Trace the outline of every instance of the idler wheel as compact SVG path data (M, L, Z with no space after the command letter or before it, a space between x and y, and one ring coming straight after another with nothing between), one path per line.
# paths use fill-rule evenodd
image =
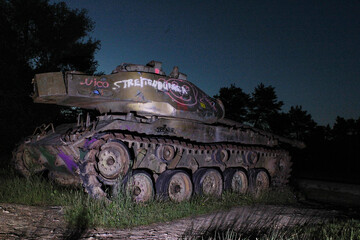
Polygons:
M256 152L250 151L246 153L246 155L245 160L248 165L255 165L257 163L258 159L258 154Z
M201 195L207 195L211 196L220 197L222 193L223 189L223 180L221 175L220 172L215 169L210 169L203 168L199 169L194 173L193 178L195 193Z
M265 169L251 169L249 170L250 180L250 187L251 191L255 196L259 196L260 193L270 188L270 177L268 173Z
M181 202L190 199L192 194L193 188L191 180L189 176L185 171L179 170L167 170L161 174L158 178L156 182L156 188L157 194L160 199L169 199L175 202Z
M225 190L230 190L237 193L243 194L247 192L249 185L248 177L245 169L229 168L224 171L224 186Z
M35 161L34 160L32 156L31 155L30 151L26 148L25 147L23 154L23 159L24 165L29 171L33 166Z
M153 199L154 195L154 189L153 182L151 177L148 173L144 171L137 170L133 172L133 173L127 180L125 184L125 188L126 194L128 194L131 198L133 200L136 202L147 202Z
M102 176L108 179L114 179L120 176L124 176L127 172L129 168L131 160L130 159L130 155L128 150L126 146L121 142L116 140L114 141L108 142L101 146L101 150L98 155L97 167L99 171Z
M43 171L46 168L38 162L34 157L30 151L25 145L26 144L22 144L15 150L17 151L13 152L13 156L12 161L14 165L16 170L22 175L26 177L28 177L36 173Z

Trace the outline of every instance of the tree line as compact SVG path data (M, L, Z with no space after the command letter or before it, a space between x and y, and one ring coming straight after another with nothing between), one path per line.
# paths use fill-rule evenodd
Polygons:
M94 28L94 23L87 15L87 10L70 9L64 2L50 4L48 0L0 0L0 70L1 74L0 87L0 123L3 137L1 141L0 150L10 148L20 137L31 134L35 126L38 126L44 122L53 122L53 119L61 119L61 106L55 106L34 104L29 97L32 92L31 80L35 73L58 71L77 70L91 74L95 72L98 64L94 57L94 53L100 48L100 41L89 37Z
M357 119L348 119L338 116L333 126L321 126L314 121L311 115L299 105L290 107L289 111L285 112L281 111L282 107L285 104L277 98L276 92L274 87L259 83L251 94L244 93L242 89L233 84L229 87L223 87L215 97L221 99L225 108L225 117L239 122L246 123L251 126L283 136L302 141L307 145L306 149L299 151L294 150L295 164L294 170L299 172L300 175L310 177L318 176L324 178L331 178L332 180L353 181L360 183L360 177L358 171L360 167L360 117Z
M259 83L251 94L244 93L242 89L233 84L229 87L223 87L219 90L219 94L215 95L214 98L218 98L224 103L226 118L247 124L259 129L275 133L284 136L300 140L306 140L309 135L319 126L313 119L311 115L299 105L295 106L291 106L290 110L286 112L281 111L284 103L278 99L274 86L266 86L262 83Z

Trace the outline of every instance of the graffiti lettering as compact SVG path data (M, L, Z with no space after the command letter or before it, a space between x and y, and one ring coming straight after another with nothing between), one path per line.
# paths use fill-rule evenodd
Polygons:
M139 78L120 80L112 83L112 90L115 90L137 88L137 92L136 96L138 101L145 101L144 95L142 95L143 91L138 88L150 87L168 96L172 102L176 103L178 109L187 111L189 107L197 107L201 110L213 110L217 112L216 102L201 91L190 82L182 79L167 79L163 78L155 79L151 79L139 76ZM82 80L81 85L92 87L92 94L103 96L106 92L106 88L111 86L105 77L95 78L97 77L89 77Z
M161 78L156 80L152 79L141 77L134 79L130 79L120 80L113 83L112 90L123 89L130 89L134 87L142 88L147 86L163 92L170 97L172 101L177 103L180 108L185 107L183 110L185 110L189 107L195 106L198 104L202 109L211 108L217 112L216 104L214 101L201 91L199 92L197 88L189 82L185 80L179 79L167 79Z
M139 87L143 88L145 86L150 86L160 91L173 91L179 94L183 95L187 95L188 93L188 88L185 86L180 86L175 82L169 83L169 81L162 79L154 80L146 78L141 77L138 79L130 79L122 80L115 82L114 83L113 91L114 90L121 88L125 89L128 88L135 87Z
M81 85L93 86L99 88L107 88L109 87L109 83L103 79L98 80L95 78L86 78L85 77L84 82L80 82L80 86Z
M170 79L166 82L168 82L168 84L174 84L178 86L181 85L181 88L185 90L187 94L181 94L180 92L170 89L167 93L168 96L175 102L181 106L193 106L197 104L198 98L197 100L198 93L197 89L189 82L185 80L175 79Z

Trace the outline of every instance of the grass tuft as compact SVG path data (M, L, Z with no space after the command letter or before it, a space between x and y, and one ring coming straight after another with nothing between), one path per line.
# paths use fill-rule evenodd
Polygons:
M64 200L73 195L77 190L73 188L68 188L60 187L48 181L40 176L33 176L27 179L14 174L10 177L6 177L1 179L0 190L0 202L15 203L19 204L34 205L66 205L66 202Z
M275 195L279 195L279 193L269 192L265 193L259 198L255 198L250 195L241 195L225 192L221 199L202 196L196 196L189 201L178 203L167 201L153 201L146 203L137 204L124 196L120 195L110 203L96 200L80 194L74 196L69 200L69 204L65 212L66 219L74 226L79 216L83 216L86 220L87 224L92 227L99 226L103 227L120 228L131 227L159 222L164 222L191 216L215 212L221 210L227 210L235 206L248 205L260 203L272 203L284 204L284 202L275 201ZM284 198L287 202L289 203L288 198Z
M286 203L290 203L289 199L292 194L289 189L282 190L281 194L270 191L263 194L259 197L255 198L249 194L241 195L225 192L220 199L203 196L195 196L189 201L179 203L175 203L168 201L152 201L147 203L137 204L132 201L121 194L111 202L106 202L92 199L80 189L61 187L41 176L36 175L26 179L15 174L14 170L8 169L0 169L0 179L2 183L0 186L0 202L14 203L30 205L61 205L65 207L65 218L70 226L83 227L94 227L99 226L103 227L118 228L130 227L149 224L157 222L164 222L186 217L214 212L222 210L227 210L235 206L248 205L260 203L282 204ZM280 194L285 196L279 199Z
M90 227L119 228L126 228L160 222L165 222L192 216L227 210L237 206L245 206L260 204L296 204L296 200L292 191L288 188L265 192L256 198L250 194L240 195L228 192L224 193L221 198L214 198L203 196L195 196L189 201L178 203L166 201L153 201L146 203L137 204L121 194L111 202L95 200L91 198L80 189L61 187L55 184L41 176L33 176L27 179L19 176L11 169L3 168L0 172L0 202L24 204L29 205L60 205L65 207L65 218L68 223L69 229L78 229L82 231ZM230 225L224 229L208 229L200 235L191 235L192 231L182 237L186 239L335 239L360 239L360 220L336 220L322 224L310 225L279 229L275 227L264 229L260 228L244 231L234 231ZM246 225L241 229L249 229Z
M353 240L360 240L360 221L355 219L339 220L334 219L334 220L326 223L318 224L306 224L301 226L281 228L272 227L270 228L260 228L248 230L250 228L244 228L238 232L230 228L224 230L214 229L199 235L193 235L191 234L182 236L182 239L195 240L209 239L244 240L250 240L254 239L259 240L287 240L310 239L340 240L346 239Z

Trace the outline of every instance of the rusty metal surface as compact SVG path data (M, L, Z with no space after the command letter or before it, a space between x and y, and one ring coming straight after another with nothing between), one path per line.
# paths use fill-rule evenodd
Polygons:
M287 184L291 170L291 158L287 150L281 148L286 144L296 147L303 147L302 143L288 139L232 121L223 118L224 110L221 103L211 98L186 79L186 75L179 73L177 66L169 76L164 75L159 62L152 62L145 66L130 64L123 64L116 68L113 74L100 76L88 76L73 72L37 74L34 79L34 93L33 97L35 102L96 109L105 114L81 124L62 124L55 129L50 125L44 125L15 150L13 160L18 170L24 175L28 176L37 171L49 170L52 179L63 184L74 185L82 184L87 192L94 198L103 198L116 193L123 183L137 202L149 201L155 195L164 194L175 201L187 199L191 196L193 191L198 194L221 195L223 182L226 188L243 194L250 189L261 189L270 186L281 186Z
M46 100L46 97L50 96L54 99L57 99L57 97L61 97L66 94L66 90L65 83L63 78L63 74L60 72L55 72L57 73L53 73L49 74L49 73L36 74L34 80L33 79L35 89L34 89L39 98L40 98L44 97Z
M163 116L195 120L203 122L213 123L224 116L224 108L220 102L210 97L192 83L186 80L158 74L150 72L117 72L111 75L95 76L90 76L67 72L62 80L61 73L50 73L38 74L35 76L34 83L36 91L33 97L35 102L42 103L48 103L69 106L74 106L89 109L98 109L101 113L116 112L129 112L133 111L140 115L151 116ZM55 90L58 86L59 92Z

